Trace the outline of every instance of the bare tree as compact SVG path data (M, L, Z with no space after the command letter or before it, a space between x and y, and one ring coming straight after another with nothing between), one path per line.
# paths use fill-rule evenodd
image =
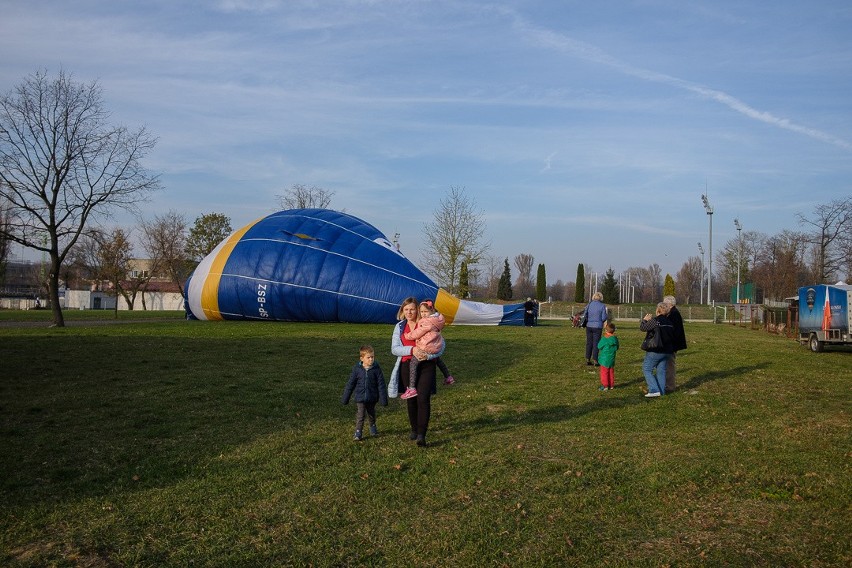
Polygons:
M519 298L522 297L529 297L533 296L534 288L532 277L532 271L534 263L534 258L532 254L523 253L518 255L514 259L514 264L518 270L518 274L515 286L515 290Z
M5 284L5 280L9 254L11 247L11 242L7 235L9 233L11 224L10 211L10 206L5 198L0 197L0 285Z
M799 212L798 216L800 224L812 227L813 231L810 235L810 241L815 247L815 264L818 282L826 282L835 278L844 268L846 263L844 242L848 243L852 229L852 197L834 200L828 204L822 204L815 207L813 218L807 218Z
M278 200L279 206L283 209L326 208L330 205L334 192L315 186L309 188L302 184L295 184L283 194L276 196Z
M686 304L691 302L693 298L700 297L701 293L702 279L702 266L700 257L694 255L686 261L676 275L676 293L679 303Z
M106 281L110 284L110 293L116 295L115 316L118 317L118 295L123 296L130 310L133 306L129 295L125 289L123 283L130 269L130 264L132 256L132 246L129 239L129 235L121 228L115 228L109 233L96 233L98 242L97 255L99 270L99 278Z
M455 292L462 260L471 265L477 263L485 256L489 246L482 241L485 230L484 214L476 211L474 201L466 195L463 188L451 187L449 194L441 202L434 214L434 221L423 226L427 239L428 254L424 254L426 269L451 292Z
M107 125L109 115L104 106L101 89L96 82L86 85L77 83L62 70L56 78L50 78L45 70L28 77L0 100L0 195L11 203L11 222L9 227L0 229L6 238L49 255L50 261L48 285L54 325L65 326L59 299L59 274L66 257L88 224L116 207L132 210L160 185L142 166L141 161L155 143L143 127L133 133L125 127Z
M758 252L751 272L755 283L763 292L764 298L769 299L781 299L795 294L797 288L806 284L813 283L814 279L813 272L806 266L806 254L810 247L807 236L802 233L785 230L778 234L764 239L761 248Z
M503 258L489 255L480 260L480 264L484 264L486 281L484 285L483 296L487 298L496 298L498 289L499 282L503 269Z
M143 248L153 263L152 270L159 273L165 273L175 283L182 294L184 284L191 270L191 263L186 255L187 222L184 216L174 211L169 211L166 215L156 216L149 222L143 221L141 243Z

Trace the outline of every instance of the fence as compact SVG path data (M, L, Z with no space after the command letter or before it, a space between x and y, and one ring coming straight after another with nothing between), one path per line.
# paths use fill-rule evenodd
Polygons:
M570 319L576 314L581 313L585 309L586 303L581 304L565 302L546 302L539 305L539 319ZM656 304L621 304L608 306L613 321L624 320L639 320L646 314L655 312ZM714 316L714 306L692 305L677 307L685 321L704 321L709 322L722 320ZM720 312L718 306L716 310Z

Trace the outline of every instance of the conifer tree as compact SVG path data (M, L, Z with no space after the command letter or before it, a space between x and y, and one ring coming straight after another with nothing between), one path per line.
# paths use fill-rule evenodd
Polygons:
M578 265L576 278L575 295L574 301L580 303L585 302L585 279L584 266L581 262Z
M536 299L541 302L546 300L546 273L544 264L539 264L537 272L536 289Z
M675 283L671 275L667 273L664 281L663 294L665 296L675 296L676 286L675 288Z
M503 300L511 300L513 294L512 290L510 269L508 261L506 257L504 264L504 270L500 278L498 286L498 299Z
M617 283L614 277L614 272L612 268L609 268L606 273L601 289L604 303L609 304L618 304L619 302L618 288Z

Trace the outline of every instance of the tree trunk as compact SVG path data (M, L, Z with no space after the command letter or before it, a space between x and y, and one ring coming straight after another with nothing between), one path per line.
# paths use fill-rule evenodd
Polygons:
M65 327L63 311L59 301L59 274L60 262L58 256L51 250L50 274L48 280L48 292L53 318L53 327Z

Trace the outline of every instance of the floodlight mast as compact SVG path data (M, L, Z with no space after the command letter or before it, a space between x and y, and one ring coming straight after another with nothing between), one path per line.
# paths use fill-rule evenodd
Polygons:
M734 222L736 229L738 233L738 257L737 272L737 284L736 301L738 305L740 302L740 293L741 271L741 253L742 251L741 234L742 227L737 217Z
M698 248L701 255L701 260L700 283L700 304L703 304L704 277L704 256L705 252L701 242L698 242Z
M709 244L708 255L709 259L708 266L708 283L707 302L709 306L712 302L712 221L713 209L709 201L707 194L706 193L701 196L704 208L709 218Z

